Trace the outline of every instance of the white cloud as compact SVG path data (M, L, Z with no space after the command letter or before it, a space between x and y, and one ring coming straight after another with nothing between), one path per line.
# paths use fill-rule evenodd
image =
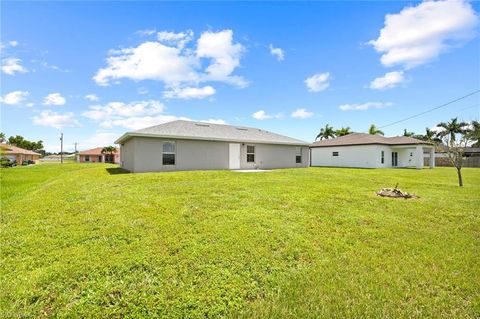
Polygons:
M155 100L149 100L147 101L139 101L127 103L121 102L110 102L105 105L94 105L90 106L88 111L82 113L83 116L96 121L102 121L101 126L105 127L109 127L109 122L116 120L127 120L123 118L131 117L131 118L162 113L164 109L164 105L160 102Z
M89 94L85 96L85 100L86 99L90 101L99 101L99 99L97 95L93 94Z
M274 116L267 114L264 110L260 110L252 114L252 117L258 120L263 120L272 118Z
M278 61L280 61L284 60L284 51L280 48L276 48L271 44L270 43L269 47L271 55L275 56L276 57Z
M60 106L65 104L66 103L66 99L59 93L52 93L50 94L49 94L44 98L43 103L45 105L53 105Z
M393 105L393 103L389 102L365 102L367 103L359 104L344 104L339 106L339 109L343 111L358 110L364 110L373 109L371 108L379 109Z
M158 42L150 42L141 43L138 47L123 49L113 52L107 59L108 66L99 70L94 77L96 83L103 86L109 85L110 81L122 78L128 78L135 81L148 80L154 80L163 81L167 83L190 82L198 81L198 75L194 69L196 63L195 58L190 55L183 54L180 48L167 46Z
M442 1L425 1L414 7L407 7L397 14L387 14L385 18L385 24L378 38L369 42L374 47L376 51L382 53L381 62L386 67L401 65L408 69L431 61L450 48L460 45L474 36L474 29L478 22L478 18L470 3L466 1L456 0L446 0Z
M187 32L182 32L178 33L162 31L157 33L157 37L158 41L164 44L168 45L172 45L182 49L186 46L185 45L193 39L193 31L189 30L185 31Z
M0 99L2 103L9 105L17 105L24 101L29 94L29 92L25 91L13 91L6 94L1 98Z
M13 41L9 41L8 44L9 46L14 47L18 46L19 42L18 44L18 41L12 40Z
M27 71L28 70L21 65L21 60L17 58L7 58L2 60L2 64L1 69L3 73L10 75L14 75L17 73L26 73Z
M39 116L32 117L33 120L33 124L37 125L42 126L52 127L58 129L62 129L66 127L80 127L81 125L79 121L74 118L74 114L70 112L65 113L61 114L50 110L46 110L41 112Z
M56 65L52 65L46 62L41 62L41 65L46 68L61 72L69 73L70 71L71 70L60 68L60 67Z
M163 92L163 96L166 98L172 99L176 98L181 99L202 99L214 95L216 91L212 86L207 86L198 88L194 87L186 87L182 88L178 87L171 88L170 90Z
M140 30L136 32L138 34L142 36L149 36L154 34L158 32L154 29L143 29L145 30Z
M260 110L252 114L252 117L255 119L259 120L274 119L272 118L280 119L284 117L285 116L281 113L275 114L276 115L269 114L263 110Z
M176 120L193 120L187 117L162 114L165 108L165 107L161 102L154 100L150 100L146 101L140 101L127 103L121 102L110 102L104 105L95 105L89 106L89 110L82 113L83 116L99 123L101 127L106 128L121 127L133 130L135 130L168 122ZM221 119L210 119L202 121L205 122L219 124L225 124L225 121Z
M291 113L291 117L295 118L306 119L311 117L315 115L313 114L315 113L307 111L305 108L300 108Z
M220 81L229 83L241 87L246 87L249 83L241 77L231 75L235 69L240 65L240 58L245 49L240 43L233 43L233 30L224 30L217 32L211 32L209 31L202 33L200 37L197 41L197 46L196 55L200 58L207 58L211 59L211 63L205 70L207 74L204 76L204 80L211 81Z
M217 32L203 32L196 42L196 49L192 43L193 32L189 30L181 33L167 32L157 32L157 41L149 41L142 43L136 47L110 51L106 61L107 66L98 70L93 78L96 83L104 86L123 78L127 78L135 81L150 80L163 81L167 87L179 87L196 86L202 82L214 81L223 82L242 87L248 84L242 77L233 75L234 70L240 66L240 61L244 48L241 44L233 42L233 30L225 30ZM205 67L204 58L209 61ZM187 44L191 44L187 49Z
M325 90L329 85L330 73L326 72L325 73L321 73L315 74L305 80L305 83L308 88L309 92L319 92Z
M392 72L387 72L384 76L376 78L370 83L370 88L379 90L393 88L399 84L403 83L405 82L404 73L403 71L396 71Z
M120 134L111 132L96 132L95 134L85 139L82 139L78 146L79 149L83 150L104 146L114 145L114 141L119 137L121 136Z

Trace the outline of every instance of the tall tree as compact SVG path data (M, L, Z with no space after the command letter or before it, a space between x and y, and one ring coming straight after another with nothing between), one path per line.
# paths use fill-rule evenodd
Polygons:
M457 172L459 186L463 186L463 179L461 170L463 166L464 154L465 149L472 141L472 130L468 128L468 123L459 121L456 117L450 120L452 121L440 123L436 126L444 129L438 134L442 139L443 144L438 147L443 150L447 156L452 166L456 168Z
M384 135L384 132L379 129L373 124L372 124L369 129L369 134L374 135Z
M471 130L470 132L472 141L473 141L472 147L480 147L480 122L473 120L471 124Z
M6 141L6 137L4 133L2 132L0 132L0 143L4 143Z
M334 138L335 136L335 132L333 128L333 127L328 124L326 124L325 128L321 128L321 129L319 133L316 137L315 140L320 139L320 140L325 139Z
M23 136L17 135L15 136L10 136L8 140L8 143L15 146L29 150L36 151L40 150L44 148L43 143L44 142L40 140L36 142L29 141L24 138Z
M468 125L468 123L460 121L458 121L458 118L453 118L448 122L442 122L437 125L437 127L444 129L438 133L439 137L443 138L448 135L449 135L449 141L451 141L455 142L457 135L465 133Z
M338 136L336 137L343 136L353 133L350 129L350 127L342 127L342 128L335 131L335 135Z
M435 143L441 143L442 141L440 137L439 139L437 132L426 127L425 129L425 133L424 135L420 135L414 136L417 138L421 140L422 140Z
M414 132L410 132L406 130L408 129L404 129L403 137L404 136L408 137L412 137L416 134Z

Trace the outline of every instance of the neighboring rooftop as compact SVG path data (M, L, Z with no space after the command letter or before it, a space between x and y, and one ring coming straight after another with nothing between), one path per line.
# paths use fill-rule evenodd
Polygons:
M425 144L429 145L433 143L431 143L410 137L402 136L390 137L386 137L379 135L374 135L363 133L354 133L332 139L326 139L315 142L310 145L312 147L321 147L338 146L361 145L381 144L382 145L412 145Z
M78 154L81 155L102 155L102 151L103 147L99 147L95 148L79 152ZM116 153L119 153L119 148L116 148Z
M2 153L5 154L15 154L34 155L40 155L42 154L33 151L24 149L13 145L2 143L0 143L0 148Z
M255 128L215 124L200 122L179 120L126 133L114 142L120 144L135 136L142 137L158 137L184 139L211 140L252 143L279 144L298 145L307 145L310 143L264 130Z

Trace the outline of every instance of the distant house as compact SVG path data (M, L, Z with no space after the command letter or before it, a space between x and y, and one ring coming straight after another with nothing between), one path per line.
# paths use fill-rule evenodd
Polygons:
M310 145L311 159L311 166L355 167L366 168L416 167L417 168L423 168L424 164L424 151L428 152L429 165L432 169L435 165L434 144L406 136L387 137L362 133L354 133L337 138L321 140Z
M120 144L121 154L121 167L132 172L165 171L181 170L262 169L304 167L309 166L308 147L309 143L292 138L256 128L204 123L180 120L126 133L119 138L115 143Z
M8 144L0 143L0 156L8 158L11 161L16 161L17 165L21 165L25 161L32 161L37 162L41 155L42 154L32 151L17 147L13 145Z
M118 164L120 161L120 151L117 147L116 153L112 154L107 153L103 154L102 151L103 147L99 147L83 151L82 151L77 154L77 162L96 163L111 163Z

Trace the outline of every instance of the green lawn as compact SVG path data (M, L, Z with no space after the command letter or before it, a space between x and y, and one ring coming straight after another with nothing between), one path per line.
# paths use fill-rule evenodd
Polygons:
M220 317L265 318L479 318L480 312L480 169L464 169L465 188L458 188L454 168L380 170L317 168L280 170L263 173L239 173L226 171L123 174L112 166L97 164L44 164L1 170L2 229L1 238L0 317L153 318L216 318ZM374 193L382 187L393 186L398 182L401 189L420 195L421 199L411 200L379 198Z

